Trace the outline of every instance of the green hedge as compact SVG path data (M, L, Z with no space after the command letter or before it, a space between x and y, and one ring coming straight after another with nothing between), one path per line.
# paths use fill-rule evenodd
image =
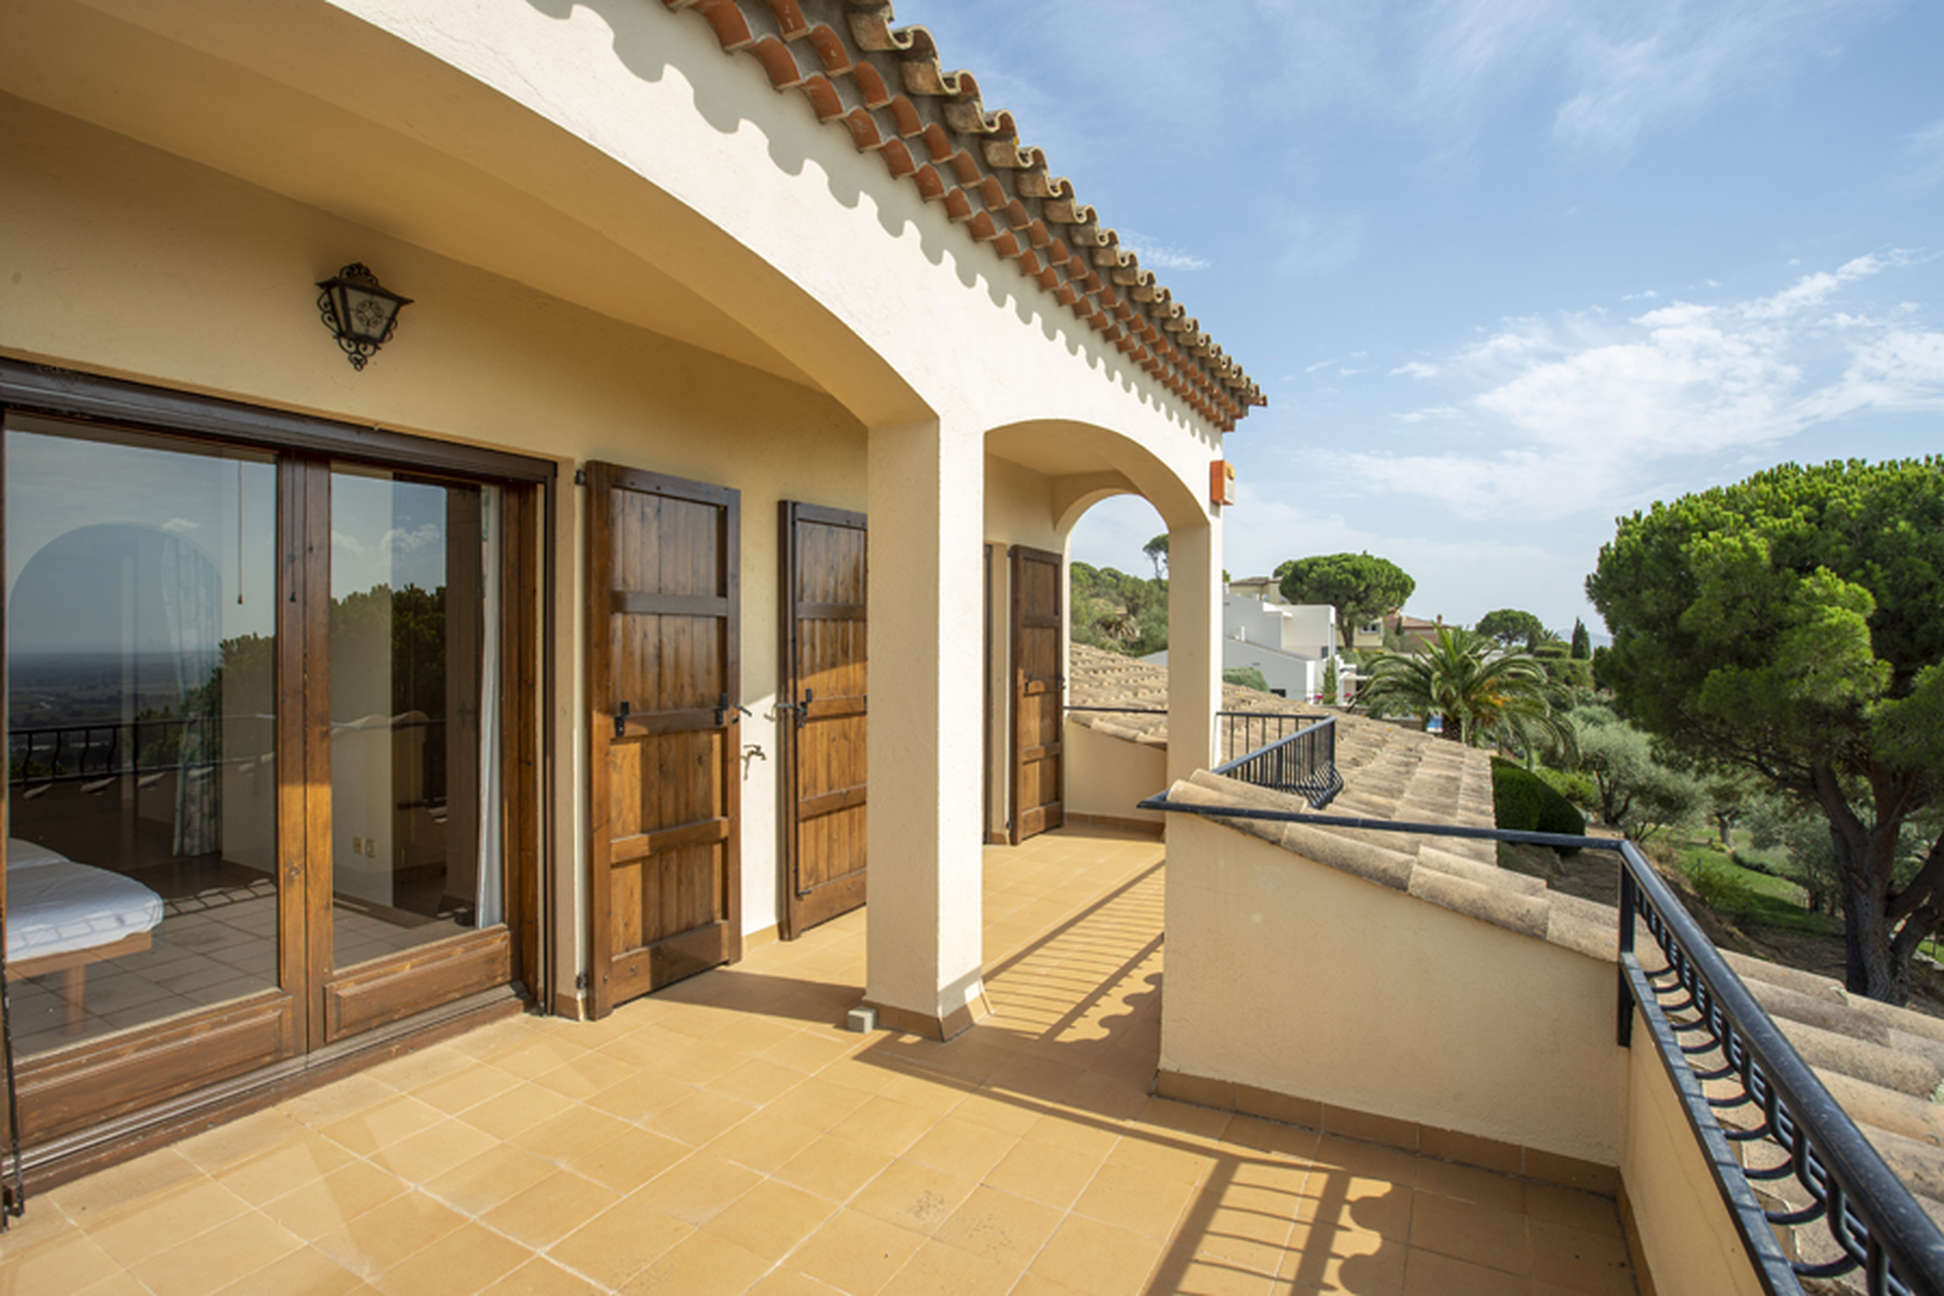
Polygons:
M1246 667L1224 668L1222 676L1224 682L1267 692L1268 685L1259 668L1252 666Z
M1557 791L1538 776L1511 762L1495 758L1492 762L1496 824L1499 828L1520 831L1535 831L1580 836L1585 835L1586 823L1584 816Z

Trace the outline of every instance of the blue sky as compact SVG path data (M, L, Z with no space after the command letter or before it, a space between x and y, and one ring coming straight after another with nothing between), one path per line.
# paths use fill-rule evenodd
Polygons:
M1944 8L1931 0L1434 0L1398 5L1369 0L1131 0L1113 5L1035 0L898 0L898 20L931 27L946 63L976 73L988 107L1014 111L1024 143L1036 145L1270 396L1227 441L1241 484L1225 523L1226 565L1238 577L1308 553L1363 548L1398 560L1419 582L1409 610L1466 622L1497 606L1525 606L1564 632L1579 614L1601 630L1581 586L1618 514L1786 461L1944 452ZM1136 571L1159 518L1132 498L1099 505L1075 529L1074 557Z

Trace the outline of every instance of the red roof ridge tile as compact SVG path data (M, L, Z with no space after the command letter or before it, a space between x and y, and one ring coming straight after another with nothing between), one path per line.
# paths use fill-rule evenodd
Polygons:
M927 201L943 203L951 219L1018 267L1025 276L1208 421L1227 432L1252 407L1268 403L1261 390L1121 242L1117 230L1101 226L1095 209L1078 202L1069 179L1051 174L1043 149L1022 146L1010 111L987 111L973 73L945 68L930 31L919 25L896 27L891 0L662 0L671 11L692 10L708 22L725 53L747 53L764 68L774 89L799 91L824 123L841 122L859 152L878 152L892 176L910 181Z

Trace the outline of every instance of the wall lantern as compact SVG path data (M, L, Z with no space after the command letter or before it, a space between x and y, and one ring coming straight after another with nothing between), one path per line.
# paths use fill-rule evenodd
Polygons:
M384 288L373 273L361 262L344 266L334 277L318 283L321 292L317 303L324 323L332 332L354 368L361 370L382 344L392 339L398 311L412 300Z

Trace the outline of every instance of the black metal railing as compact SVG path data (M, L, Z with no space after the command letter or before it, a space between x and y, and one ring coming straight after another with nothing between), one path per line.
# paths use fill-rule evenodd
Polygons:
M1333 721L1334 717L1318 714L1249 710L1220 710L1215 713L1220 729L1218 751L1225 760L1264 748L1291 736L1302 729L1327 721ZM1165 717L1168 713L1167 707L1068 705L1065 712L1136 715ZM1332 761L1334 756L1334 733L1329 745Z
M1815 1075L1653 867L1631 841L1177 802L1162 793L1141 801L1142 809L1430 836L1444 836L1611 852L1620 860L1617 1039L1630 1048L1635 1009L1644 1020L1763 1290L1777 1296L1801 1296L1800 1277L1824 1279L1856 1274L1869 1296L1944 1296L1944 1235ZM1808 1199L1806 1205L1769 1209L1757 1195L1757 1185L1792 1180ZM1795 1240L1807 1247L1825 1233L1834 1255L1828 1260L1792 1258L1777 1236L1776 1228L1797 1230ZM1636 927L1649 932L1665 965L1649 971L1635 955ZM1750 1122L1730 1128L1719 1115L1750 1107Z
M1220 765L1212 772L1260 787L1305 797L1314 809L1324 808L1344 787L1335 759L1336 718L1301 717L1314 722Z

